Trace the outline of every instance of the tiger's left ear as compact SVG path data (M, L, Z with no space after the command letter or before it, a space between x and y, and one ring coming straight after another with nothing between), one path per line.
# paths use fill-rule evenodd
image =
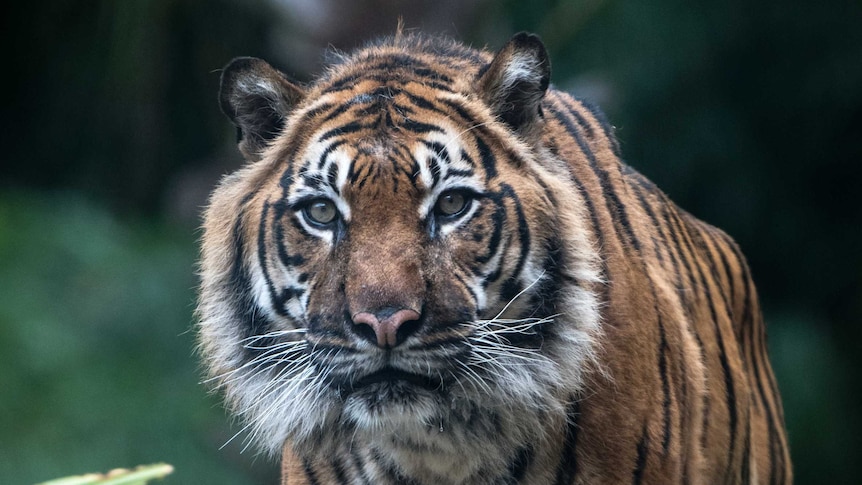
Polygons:
M541 115L540 104L549 85L550 77L550 62L545 47L537 35L523 32L513 36L497 54L493 60L479 75L478 86L480 94L500 120L519 132L526 132Z

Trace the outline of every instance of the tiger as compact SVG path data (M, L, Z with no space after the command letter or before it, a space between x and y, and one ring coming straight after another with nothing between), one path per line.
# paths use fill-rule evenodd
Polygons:
M219 106L235 127L244 165L217 184L203 213L197 315L198 346L208 380L240 423L248 446L281 461L281 484L789 484L792 471L781 400L768 355L764 321L749 267L737 244L727 234L680 209L653 183L623 161L613 126L597 108L551 86L549 53L537 35L521 32L494 53L439 36L400 32L350 52L337 52L320 76L302 85L258 58L235 58L221 72Z

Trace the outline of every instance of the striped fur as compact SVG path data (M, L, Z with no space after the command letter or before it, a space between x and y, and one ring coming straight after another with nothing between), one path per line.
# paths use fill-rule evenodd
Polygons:
M780 398L767 356L765 328L749 271L737 246L726 234L679 209L652 183L623 163L610 125L595 108L547 85L550 73L545 49L534 35L519 34L494 55L444 40L399 34L339 59L311 86L300 87L259 59L236 59L223 73L221 107L237 126L247 166L222 180L205 214L198 313L200 350L213 384L243 423L249 444L282 457L284 484L374 484L791 483L792 477ZM410 318L392 324L397 309ZM375 314L370 323L356 315Z

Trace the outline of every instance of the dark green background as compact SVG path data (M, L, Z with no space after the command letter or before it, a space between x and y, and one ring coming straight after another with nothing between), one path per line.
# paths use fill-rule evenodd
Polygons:
M852 466L860 451L860 317L862 313L862 205L857 187L862 177L862 3L855 1L612 1L362 0L318 3L325 14L313 22L290 0L274 3L235 0L83 1L63 0L26 7L19 1L3 15L2 164L0 171L0 483L25 484L58 476L159 461L173 463L177 470L167 483L274 483L276 464L242 448L242 436L218 450L240 427L231 427L215 396L206 394L195 359L192 327L198 211L214 181L240 164L233 146L233 130L217 109L218 70L234 55L262 56L303 81L320 69L326 44L345 49L393 29L400 14L407 26L445 32L478 46L499 47L513 32L526 29L541 34L551 53L554 83L604 107L619 134L627 161L659 184L684 208L730 232L748 256L762 297L769 328L772 357L783 394L798 483L857 483L859 474Z

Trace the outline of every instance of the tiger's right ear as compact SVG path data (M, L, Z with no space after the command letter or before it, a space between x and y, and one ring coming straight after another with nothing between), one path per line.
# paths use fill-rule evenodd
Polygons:
M304 96L305 92L280 72L264 61L256 58L243 57L232 60L222 71L219 98L221 110L236 126L239 149L246 159L251 161L259 159L261 150L281 132L288 114Z

